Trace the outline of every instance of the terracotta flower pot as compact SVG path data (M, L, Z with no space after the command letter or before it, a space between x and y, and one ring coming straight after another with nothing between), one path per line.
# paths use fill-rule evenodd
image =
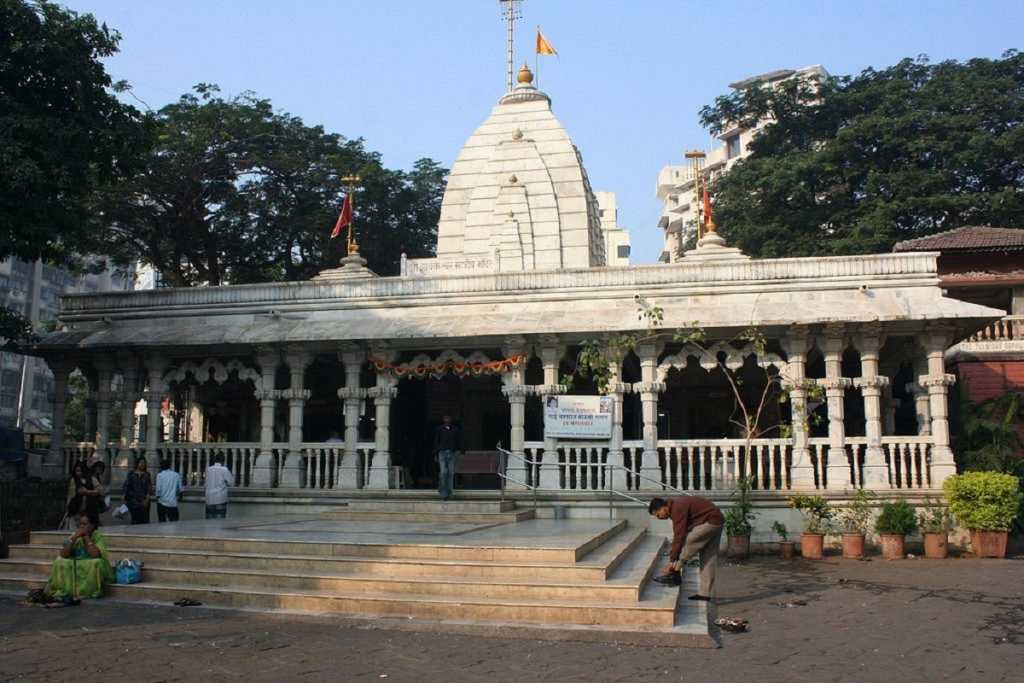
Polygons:
M842 557L848 559L858 559L864 556L865 538L863 534L857 533L844 533L842 536Z
M883 559L892 560L905 558L905 551L904 547L905 541L905 536L901 534L880 534Z
M801 536L801 554L806 559L823 559L823 546L824 534L818 533L810 533L804 532Z
M749 555L749 545L750 539L749 535L741 535L737 536L728 536L727 553L730 558L737 559L747 559Z
M931 559L945 559L948 555L947 538L947 534L943 532L926 532L923 534L924 540L924 549L925 557Z
M972 550L977 557L1005 558L1008 539L1008 531L1004 530L975 530L970 530L971 538L971 546Z
M781 556L782 560L790 560L794 558L795 542L791 541L781 541L779 544Z

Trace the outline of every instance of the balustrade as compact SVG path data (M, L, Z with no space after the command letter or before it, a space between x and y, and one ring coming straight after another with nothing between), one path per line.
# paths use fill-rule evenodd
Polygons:
M977 332L968 339L969 342L1003 341L1024 339L1024 316L1007 316L991 323Z
M790 488L789 471L791 464L792 443L787 439L755 439L748 442L742 439L719 439L715 440L659 440L658 448L663 484L685 490L727 490L733 488L739 478L750 477L755 490L782 490Z
M158 461L169 460L172 469L180 474L185 486L195 487L204 485L206 471L217 454L222 454L225 460L224 464L234 475L236 487L245 488L251 485L253 466L259 451L259 443L185 443L165 442L158 445L156 449Z
M882 445L886 455L890 485L894 488L904 489L913 488L931 488L930 454L931 436L889 436L882 438Z

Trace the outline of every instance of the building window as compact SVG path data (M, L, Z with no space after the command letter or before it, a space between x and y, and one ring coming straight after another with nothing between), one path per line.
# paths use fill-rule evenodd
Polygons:
M741 143L739 134L736 134L726 139L727 153L727 157L731 159L739 157L741 153Z
M630 254L630 245L617 245L617 254L618 258L628 258Z

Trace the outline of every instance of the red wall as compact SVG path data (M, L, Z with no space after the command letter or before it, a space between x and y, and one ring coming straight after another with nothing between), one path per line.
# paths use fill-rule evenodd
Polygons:
M1001 395L1009 391L1024 391L1024 360L1009 360L1007 361L962 361L957 364L956 371L960 381L967 384L969 398L974 401L981 401Z

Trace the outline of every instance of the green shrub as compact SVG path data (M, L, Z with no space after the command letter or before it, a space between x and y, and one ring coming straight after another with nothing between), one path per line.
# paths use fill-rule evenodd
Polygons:
M750 478L741 478L737 483L737 502L725 511L724 515L726 531L730 537L743 536L750 536L752 529L752 521L757 515L753 510L751 498L752 483Z
M931 498L927 497L923 508L919 508L918 519L919 525L923 533L949 533L952 525L952 516L947 506L945 506Z
M914 508L907 502L903 500L896 502L889 502L882 505L880 513L875 522L875 529L877 533L906 535L917 531L917 518Z
M827 533L834 514L827 500L820 496L795 495L789 498L790 506L801 512L805 519L805 533Z
M864 489L858 489L851 503L838 514L839 519L846 533L866 534L869 528L872 515L871 503L872 497L871 493Z
M772 525L772 529L780 538L784 542L788 541L788 530L785 524L784 524L779 521L775 521Z
M943 487L952 513L961 524L969 529L982 530L1009 530L1020 508L1021 496L1018 479L1012 475L993 472L966 472L966 473L949 477L944 483Z

